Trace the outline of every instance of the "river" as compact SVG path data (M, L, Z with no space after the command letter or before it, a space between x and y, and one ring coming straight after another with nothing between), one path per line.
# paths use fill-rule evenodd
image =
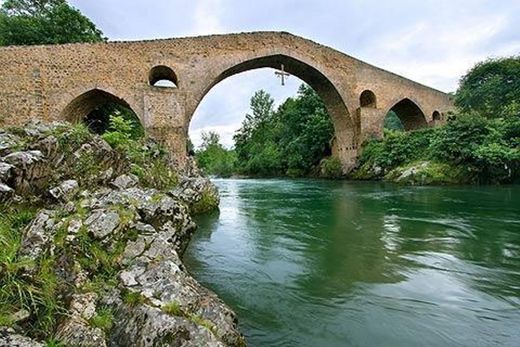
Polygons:
M223 179L214 181L221 193L220 211L197 219L199 227L184 256L185 263L195 278L218 294L238 315L241 330L250 346L490 346L520 346L520 186L404 187L379 183L363 183L311 180L243 180Z

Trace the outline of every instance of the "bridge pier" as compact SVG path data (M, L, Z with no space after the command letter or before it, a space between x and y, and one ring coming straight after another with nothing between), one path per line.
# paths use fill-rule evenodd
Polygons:
M186 161L187 152L186 146L188 126L185 117L185 106L178 102L179 92L177 89L169 88L165 88L149 86L148 90L146 90L143 96L144 103L143 122L146 133L170 150L172 157L182 169Z
M374 138L383 138L383 129L384 121L386 114L384 110L372 107L359 107L356 111L356 117L360 128L359 147L367 140Z

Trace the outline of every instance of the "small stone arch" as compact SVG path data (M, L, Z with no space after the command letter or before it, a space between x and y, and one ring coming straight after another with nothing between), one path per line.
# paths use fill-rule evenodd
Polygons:
M440 112L436 110L432 113L432 117L433 121L440 121L442 118L442 116Z
M114 104L125 108L131 111L137 120L142 124L141 120L137 114L127 101L112 94L102 89L94 88L83 93L76 97L65 107L61 113L61 118L72 123L86 122L88 117L95 111L108 104Z
M177 76L174 71L170 67L163 65L159 65L152 68L149 73L148 79L150 86L164 88L178 88L178 80Z
M417 103L408 98L404 98L396 103L389 109L387 113L391 111L395 112L402 124L405 131L418 129L423 128L428 126L428 124L424 113Z
M360 95L360 107L375 108L377 108L377 104L376 95L370 90L364 90Z

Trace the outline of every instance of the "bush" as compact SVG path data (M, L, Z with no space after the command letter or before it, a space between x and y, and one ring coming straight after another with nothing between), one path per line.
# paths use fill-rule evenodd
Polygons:
M343 176L343 170L341 161L336 157L330 157L322 160L321 165L321 173L322 177L329 178L339 178Z
M445 126L402 133L386 131L384 138L371 140L364 144L358 168L351 176L355 179L378 179L398 168L405 169L412 163L418 161L431 161L440 165L445 164L443 171L452 168L457 175L445 178L450 181L456 177L465 182L482 183L506 183L518 180L520 173L520 115L509 117L505 119L493 119L484 117L478 114L458 113ZM393 175L386 177L392 179ZM431 172L435 177L435 172Z

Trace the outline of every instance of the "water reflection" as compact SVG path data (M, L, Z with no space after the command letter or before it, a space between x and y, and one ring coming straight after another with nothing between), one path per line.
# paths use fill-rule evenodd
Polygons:
M410 188L380 184L359 184L305 180L218 180L222 198L220 214L205 216L198 220L200 228L186 254L186 263L196 278L214 290L236 310L249 343L254 346L441 345L516 345L520 337L520 187L479 187Z

